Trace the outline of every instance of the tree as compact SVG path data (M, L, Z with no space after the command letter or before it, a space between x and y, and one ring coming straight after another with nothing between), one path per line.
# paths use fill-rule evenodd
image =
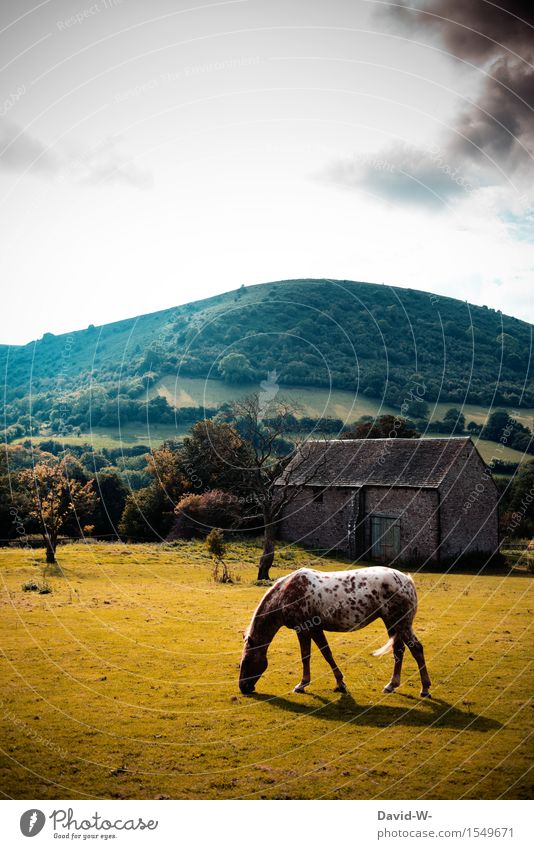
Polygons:
M99 497L99 502L96 506L92 519L94 523L94 531L96 535L102 534L111 536L117 533L117 528L123 512L128 491L122 478L115 470L108 468L97 473L95 484Z
M59 534L73 517L80 526L81 520L92 513L98 500L94 491L92 479L84 483L69 476L69 464L75 459L67 455L59 461L39 462L33 469L20 472L20 483L26 494L27 500L26 504L28 517L37 521L41 533L45 542L46 552L46 562L52 564L56 562L56 552Z
M119 523L119 533L134 541L164 539L168 532L173 517L173 513L164 491L158 484L154 483L127 496L123 513Z
M258 580L267 580L274 561L276 537L284 511L297 497L317 471L317 466L303 473L308 458L306 448L309 439L304 439L297 443L288 443L291 436L291 421L295 408L284 401L271 401L267 410L259 394L253 394L232 405L235 428L241 439L241 445L236 447L234 467L241 475L247 494L247 502L250 506L249 513L261 519L263 531L263 547L258 570Z
M446 411L443 420L443 424L445 432L452 434L465 432L465 415L455 408L451 408Z
M175 506L183 494L189 487L189 482L184 467L184 453L181 446L172 440L166 440L159 449L154 450L148 457L148 470L156 482L164 491L173 507Z
M171 532L171 536L188 537L200 534L204 534L210 529L216 528L223 529L234 529L238 527L241 521L242 512L239 498L221 490L212 490L201 494L189 493L182 497L175 508L176 520Z
M430 417L430 412L429 405L422 398L416 397L402 405L402 412L407 416L413 419L428 421Z
M359 421L353 430L348 430L341 434L341 438L346 439L411 438L419 438L420 434L413 426L411 422L401 417L396 417L392 415L384 415L375 420L367 421Z
M482 431L481 436L482 439L491 440L504 443L518 448L518 450L525 450L525 447L531 439L532 435L530 430L508 414L505 410L497 410L490 415ZM519 437L527 437L528 441L525 439Z
M527 463L522 464L512 484L508 507L510 521L507 532L514 536L523 536L532 537L534 530L534 460Z
M200 493L215 489L231 492L235 495L246 495L247 490L243 475L243 468L247 466L248 458L246 446L242 438L231 423L233 415L231 406L224 414L228 421L206 419L195 424L183 441L182 469L187 481L183 489Z
M221 359L218 369L226 382L231 383L249 382L252 378L252 371L250 363L248 359L243 353L231 352Z
M213 528L206 539L207 548L214 561L213 579L222 583L234 583L227 565L223 558L226 550L226 546L223 533L220 529ZM222 573L219 572L222 567Z
M466 428L467 432L473 435L479 435L482 430L482 425L472 420L468 422Z

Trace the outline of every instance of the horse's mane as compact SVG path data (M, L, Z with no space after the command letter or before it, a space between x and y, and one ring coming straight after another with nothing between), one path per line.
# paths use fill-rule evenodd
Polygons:
M259 615L263 615L269 612L269 608L273 600L273 596L278 592L281 583L286 580L289 576L286 575L276 580L274 584L269 589L262 598L255 611L254 612L249 625L245 632L245 641L250 636L256 619Z

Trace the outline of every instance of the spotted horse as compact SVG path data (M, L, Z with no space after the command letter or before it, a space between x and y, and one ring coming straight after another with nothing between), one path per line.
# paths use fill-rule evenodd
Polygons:
M303 693L310 682L310 661L312 640L318 646L324 658L331 667L336 681L335 691L347 692L342 672L335 661L325 636L325 631L344 632L359 630L379 618L384 621L389 637L385 645L372 654L380 656L393 649L394 660L393 675L383 691L389 694L399 687L405 646L409 648L418 666L422 684L421 697L428 697L431 684L425 662L423 646L414 633L412 625L417 609L417 596L414 582L411 576L391 568L379 566L339 572L324 572L303 568L279 579L266 593L255 611L245 637L245 643L240 665L239 686L243 694L251 694L268 665L267 651L275 635L282 626L295 630L299 639L303 670L302 679L293 692Z

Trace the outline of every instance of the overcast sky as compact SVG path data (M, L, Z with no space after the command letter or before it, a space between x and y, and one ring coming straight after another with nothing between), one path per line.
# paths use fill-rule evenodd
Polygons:
M2 242L0 270L5 292L0 313L0 343L15 343L161 309L248 284L296 277L326 277L378 282L427 290L490 306L531 321L534 256L534 109L534 11L531 3L446 0L389 3L370 0L234 0L206 3L195 0L3 0L0 6L0 207Z

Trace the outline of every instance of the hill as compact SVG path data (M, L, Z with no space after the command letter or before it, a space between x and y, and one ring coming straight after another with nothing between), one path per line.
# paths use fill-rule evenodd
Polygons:
M491 309L411 289L347 281L295 280L244 287L212 298L131 319L56 336L47 333L39 340L23 346L0 346L5 422L10 438L19 437L37 426L57 433L122 425L135 421L173 422L176 392L162 390L178 379L226 380L221 395L236 384L253 387L267 378L281 387L334 389L379 400L387 407L396 410L415 393L430 404L498 406L519 410L534 406L534 389L531 378L532 325ZM178 404L180 424L198 416L198 398L188 407L183 398Z

